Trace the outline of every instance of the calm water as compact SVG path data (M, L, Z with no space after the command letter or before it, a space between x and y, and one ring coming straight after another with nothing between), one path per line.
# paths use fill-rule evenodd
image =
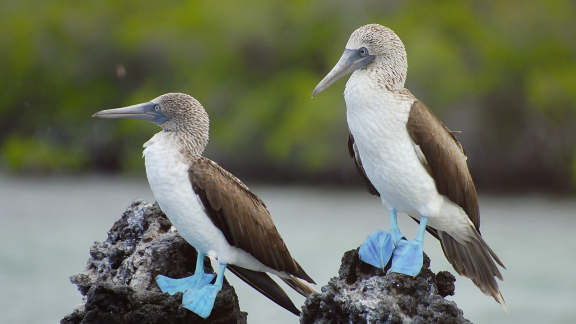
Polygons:
M154 198L146 182L101 176L70 178L21 179L0 175L0 223L3 231L0 237L0 312L0 323L56 323L80 302L80 294L69 281L68 276L83 270L89 255L89 248L93 242L104 240L109 229L133 199L141 197L153 203ZM480 196L483 236L507 266L501 287L511 312L507 314L490 298L484 296L468 279L457 277L456 296L452 298L465 313L465 317L475 323L574 323L576 319L576 260L575 217L576 199L561 199L536 195L520 197ZM336 274L344 251L357 247L375 228L388 228L387 213L378 200L362 190L254 186L253 190L267 203L277 226L292 254L318 284L318 289ZM238 293L242 309L249 312L249 323L299 323L297 318L274 304L227 272L227 277ZM440 246L431 236L426 235L425 251L432 257L432 271L452 270L443 255ZM410 239L416 234L417 224L401 215L400 228ZM304 299L295 293L289 293L296 305L301 305Z

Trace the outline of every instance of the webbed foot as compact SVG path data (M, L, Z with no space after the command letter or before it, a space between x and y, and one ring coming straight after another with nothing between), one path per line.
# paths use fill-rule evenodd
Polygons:
M197 273L193 275L188 277L177 279L170 278L159 274L156 278L156 281L162 292L166 293L173 295L178 292L185 292L189 290L194 290L199 289L207 285L212 281L215 276L214 274Z
M360 247L359 252L360 259L365 262L368 263L377 268L384 269L391 258L398 244L402 241L406 241L403 235L398 231L392 228L389 232L378 230L372 234L364 241Z
M205 318L209 316L214 305L215 300L218 293L222 287L217 285L207 285L199 289L185 291L182 302L183 307L189 309L203 318Z
M388 273L393 272L405 274L414 277L419 274L423 264L423 242L416 239L412 241L408 241L404 240L400 242L395 250L394 249L392 260L392 265Z

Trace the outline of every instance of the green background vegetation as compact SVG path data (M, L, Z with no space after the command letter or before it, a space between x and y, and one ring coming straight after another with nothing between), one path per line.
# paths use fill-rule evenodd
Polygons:
M186 92L201 101L211 117L211 140L206 154L243 179L267 181L348 182L358 181L346 147L347 133L343 92L345 81L341 81L312 100L311 91L337 61L352 30L366 23L379 23L395 30L407 47L409 66L407 87L422 100L452 129L462 131L459 137L466 148L475 182L482 188L570 191L576 179L576 2L567 0L439 1L350 1L338 0L300 1L239 0L201 1L1 1L0 8L0 166L9 172L38 173L104 171L141 173L144 169L141 157L142 145L159 127L135 120L109 121L90 118L95 111L145 102L167 92Z

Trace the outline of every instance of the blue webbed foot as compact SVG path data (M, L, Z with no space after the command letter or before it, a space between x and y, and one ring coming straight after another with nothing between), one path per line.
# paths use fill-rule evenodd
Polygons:
M410 241L402 240L393 252L392 265L388 273L393 272L405 274L414 277L419 274L423 264L423 242L417 239Z
M424 235L429 218L421 214L419 230L416 238L412 241L401 241L394 252L391 269L388 271L391 272L402 273L414 277L419 274L423 264L423 245Z
M359 255L361 260L377 268L384 269L392 256L393 252L401 241L406 241L403 235L398 231L392 228L389 232L378 230L369 236L361 245L359 251Z
M193 275L188 277L177 279L170 278L159 274L156 278L156 281L162 292L166 293L173 295L178 292L185 292L189 290L196 290L201 288L207 285L212 281L215 276L214 274L196 273Z
M205 254L198 252L195 274L186 278L174 279L161 275L156 277L157 283L163 292L168 293L172 295L178 292L183 292L183 306L204 318L210 315L217 293L221 290L225 271L226 265L220 264L219 272L215 284L209 284L215 278L215 274L206 274L204 271L204 262Z
M221 286L215 285L207 285L199 289L185 291L182 302L183 307L189 309L203 318L205 318L209 316L214 305L215 300L218 293L221 289Z
M204 271L204 262L205 254L198 252L196 265L196 269L194 275L188 277L177 279L170 278L159 274L156 278L156 281L162 292L172 295L178 292L185 292L189 290L199 289L208 284L212 281L215 276L214 274L206 274Z
M198 289L185 291L182 302L183 307L189 309L203 318L205 318L209 316L212 310L218 292L222 289L224 276L224 272L226 268L226 264L220 264L219 266L218 275L215 283L206 285Z

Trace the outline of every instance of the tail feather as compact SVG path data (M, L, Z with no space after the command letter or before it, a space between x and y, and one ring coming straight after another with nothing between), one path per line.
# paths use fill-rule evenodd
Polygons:
M486 295L491 296L503 307L506 312L508 311L505 301L499 289L496 279L497 278L503 281L503 277L496 264L497 263L505 269L503 264L491 248L487 244L476 230L472 229L471 241L460 243L446 232L438 231L443 250L447 259L452 265L458 274L470 278L475 285Z
M285 277L280 277L283 281L293 289L300 294L305 297L307 297L312 293L317 291L309 284L307 282L292 275L289 276L291 277L283 278Z
M233 265L229 264L227 268L242 280L271 300L280 306L298 316L300 315L300 310L295 306L286 293L267 273L254 271L246 269Z
M294 260L298 268L298 270L295 274L294 272L293 275L299 278L303 279L308 282L313 284L317 284L313 281L313 279L309 277L300 265Z

